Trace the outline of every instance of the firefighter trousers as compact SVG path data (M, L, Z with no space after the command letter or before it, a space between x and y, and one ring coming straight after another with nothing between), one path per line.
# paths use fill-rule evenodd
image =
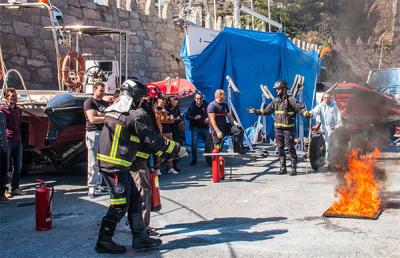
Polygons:
M134 162L132 163L131 168L131 174L134 182L141 196L142 200L142 213L144 222L147 228L149 226L150 222L151 200L152 194L152 190L150 182L150 173L145 159L141 158L136 158Z
M110 221L117 224L125 215L128 212L128 218L133 214L137 213L141 214L142 204L142 200L139 192L136 186L133 182L132 178L128 170L123 172L115 173L101 173L104 181L110 190L110 203L109 208L106 214L103 219Z
M297 161L297 157L296 150L294 146L295 145L293 135L293 129L291 128L275 128L275 135L276 141L278 148L278 156L281 157L286 157L285 152L285 143L288 148L289 153L291 161Z

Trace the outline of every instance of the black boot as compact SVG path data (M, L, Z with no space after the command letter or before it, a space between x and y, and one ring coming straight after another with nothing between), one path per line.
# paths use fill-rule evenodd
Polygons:
M277 173L278 175L285 174L287 173L286 164L286 157L280 157L280 169L278 173Z
M156 239L150 238L146 232L146 227L143 221L142 215L138 213L134 213L129 216L129 220L132 233L133 237L133 241L132 245L133 249L137 249L152 248L161 245L162 241L160 239Z
M291 170L289 175L292 176L298 175L297 174L297 161L296 159L292 159L291 162Z
M98 239L95 248L96 252L100 253L104 253L117 254L126 253L126 247L121 245L116 244L112 239L116 227L116 223L110 221L103 218L100 228L99 233Z

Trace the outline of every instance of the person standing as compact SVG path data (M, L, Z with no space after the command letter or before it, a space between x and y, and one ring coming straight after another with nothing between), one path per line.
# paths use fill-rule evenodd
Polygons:
M142 200L142 214L144 223L146 227L146 232L153 235L156 234L154 228L150 227L150 219L151 205L152 189L150 181L150 172L147 163L152 152L151 148L144 145L140 145L138 150L136 154L136 159L132 163L130 170L134 182L140 193ZM149 130L153 131L158 135L162 135L157 125L155 116L153 110L153 102L159 94L157 93L153 93L149 88L149 98L145 98L141 106L135 111L136 117L136 121L146 126ZM160 153L156 153L155 156L160 156Z
M313 116L294 98L287 95L288 88L287 81L281 80L275 83L274 88L277 92L278 97L273 100L264 110L257 110L253 108L249 109L249 113L254 113L257 115L268 115L274 112L275 114L275 120L274 124L276 141L278 146L280 165L280 169L278 174L287 174L286 166L285 143L288 145L291 162L291 170L289 175L293 176L297 174L297 154L294 145L293 130L295 123L296 113L298 112L305 117L309 117Z
M171 114L172 114L174 118L174 122L172 125L172 136L173 140L177 142L181 145L183 146L185 141L185 137L184 132L185 132L185 128L183 120L182 115L177 98L174 96L169 96L169 110ZM180 173L180 169L178 168L178 164L180 160L181 159L174 159L173 162L173 169Z
M234 151L237 152L242 153L242 142L244 133L242 129L240 129L239 124L234 118L234 117L230 111L228 106L225 102L226 98L225 92L221 89L217 89L215 93L215 100L208 105L207 110L208 115L209 119L212 129L212 134L214 145L219 148L222 143L223 137L228 135L232 135L235 137L234 142Z
M0 200L3 201L8 201L8 196L6 196L7 172L8 168L8 144L6 136L6 118L4 113L0 109Z
M147 96L147 87L138 81L128 80L121 85L121 93L120 100L106 109L104 124L100 138L101 143L97 155L99 163L100 171L105 182L110 189L110 204L107 213L102 219L95 250L99 253L112 253L117 254L126 252L126 247L115 243L112 239L114 235L117 224L127 213L132 235L132 247L136 249L151 248L159 245L163 242L159 239L150 238L146 233L146 227L143 221L142 213L142 200L138 190L132 179L129 170L140 146L145 145L151 149L153 153L177 155L182 157L188 154L186 150L177 143L173 141L169 140L150 129L144 124L137 121L137 114L134 112L140 107L144 97Z
M1 107L1 111L5 114L6 122L6 133L8 144L8 168L12 168L10 176L11 178L11 193L10 197L17 195L25 195L26 193L19 189L20 177L22 167L23 151L20 126L21 126L22 113L22 109L17 106L18 97L15 88L7 88L4 93L4 97L7 103Z
M325 140L326 152L326 158L329 159L330 136L335 129L336 128L342 126L342 120L340 111L336 104L333 100L331 92L325 92L322 98L322 102L313 108L310 112L314 117L319 117L321 124L321 128L323 132L323 136Z
M191 138L192 160L190 164L192 166L197 164L197 148L198 144L197 142L199 137L203 139L204 143L205 143L210 134L209 131L209 119L207 116L207 109L208 103L204 100L202 95L198 91L194 95L194 100L189 107L186 113L186 117L190 122Z
M165 96L161 96L157 99L157 103L154 110L157 124L159 127L162 133L162 135L168 139L172 140L173 139L172 130L172 126L174 123L174 117L170 112L168 107L167 106L167 99ZM178 170L177 172L173 167L173 160L174 159L166 157L167 161L166 160L167 166L167 170L168 174L174 174L174 175L178 174ZM160 157L156 157L156 163L158 163L154 167L159 175L161 175L161 173L159 167L159 163L161 162L161 158Z
M100 185L102 181L100 175L96 156L98 151L100 140L100 134L103 127L104 122L105 118L104 111L108 106L108 102L104 101L103 98L105 94L105 87L104 83L100 82L95 82L93 90L94 88L93 96L84 102L84 112L86 120L86 133L85 140L88 151L87 177L88 195L91 198L95 198L96 194L96 190Z

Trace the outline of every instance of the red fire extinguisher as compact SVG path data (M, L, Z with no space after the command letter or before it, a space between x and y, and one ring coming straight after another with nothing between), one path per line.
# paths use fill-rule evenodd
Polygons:
M225 177L224 171L225 165L224 157L220 156L218 161L219 163L219 177L222 181L223 179L224 181Z
M48 230L52 228L52 202L54 191L54 187L47 186L45 182L39 179L35 179L38 183L35 195L36 207L36 230L41 231Z
M213 156L212 157L212 179L213 183L216 183L220 181L219 168L220 167L219 162L219 156L215 155ZM216 147L213 148L212 153L218 153L220 152L218 148Z
M156 171L150 171L150 181L152 190L151 205L151 211L160 211L162 207L160 197L160 193L159 184L158 175Z

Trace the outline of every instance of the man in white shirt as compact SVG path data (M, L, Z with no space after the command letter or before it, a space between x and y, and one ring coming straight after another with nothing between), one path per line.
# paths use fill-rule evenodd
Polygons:
M330 136L334 130L342 125L342 121L340 111L335 103L332 98L332 94L328 92L323 95L322 102L313 108L310 112L314 117L319 117L321 124L321 128L324 134L325 143L326 147L327 159L328 157L329 148L330 140Z

